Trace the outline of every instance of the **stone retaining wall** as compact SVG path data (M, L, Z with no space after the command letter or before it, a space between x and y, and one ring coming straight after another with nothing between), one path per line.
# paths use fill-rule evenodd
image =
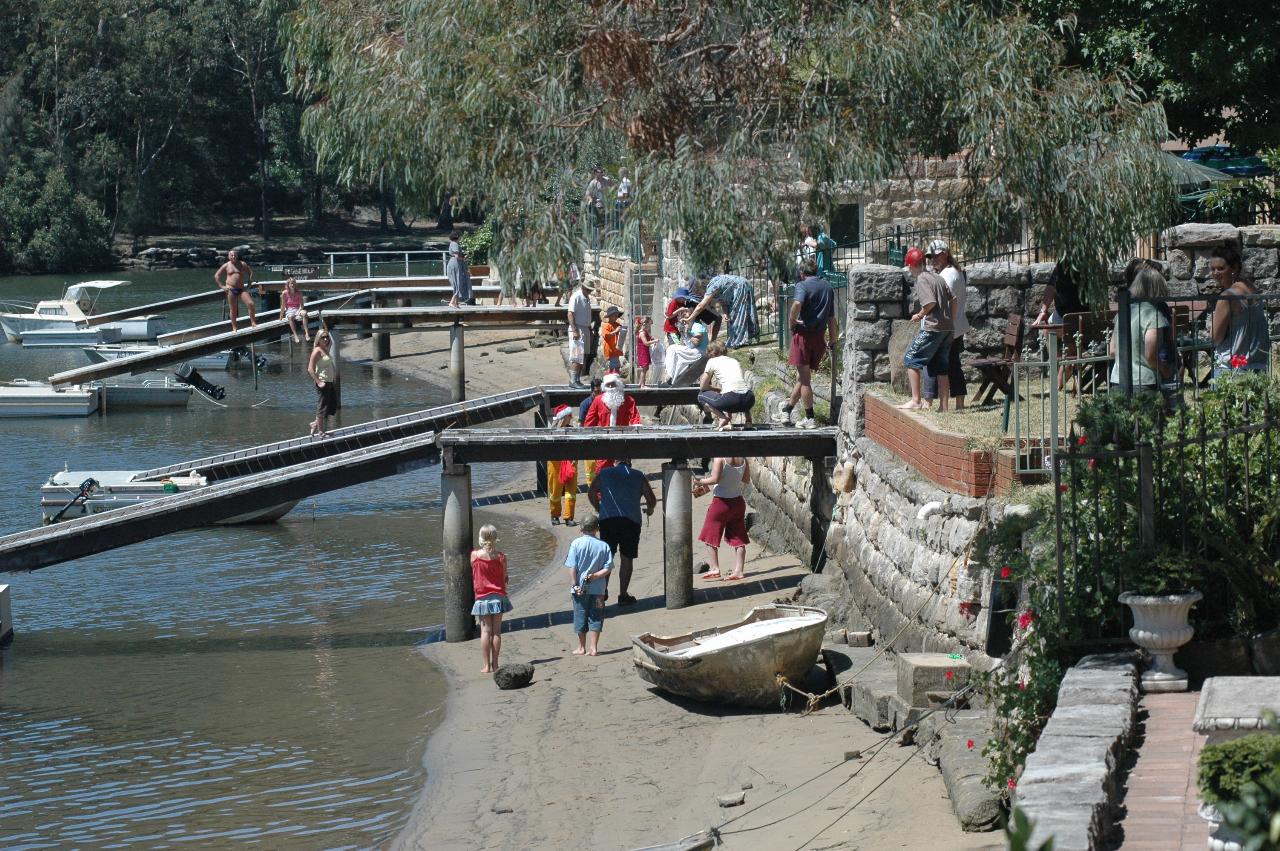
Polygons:
M1059 689L1057 704L1017 782L1014 801L1034 822L1034 835L1027 847L1037 847L1052 836L1055 851L1091 851L1106 847L1117 820L1114 812L1120 796L1121 761L1133 738L1139 697L1137 664L1131 654L1087 656L1067 672Z
M630 313L628 282L635 264L628 257L600 252L588 252L584 262L583 276L586 281L596 289L595 296L599 299L600 307L617 306L626 313Z

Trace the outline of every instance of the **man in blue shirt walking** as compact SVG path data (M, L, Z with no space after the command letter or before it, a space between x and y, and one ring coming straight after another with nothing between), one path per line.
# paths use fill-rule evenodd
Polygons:
M620 591L618 601L619 606L633 605L637 600L628 593L634 560L638 555L638 545L642 527L640 502L642 495L646 503L644 513L651 516L657 504L656 496L643 473L632 468L630 460L620 460L597 473L588 491L589 500L599 513L601 534L601 540L609 546L611 553L620 551Z
M604 601L607 579L612 569L612 550L598 536L600 525L599 519L592 515L584 519L581 526L582 535L573 542L566 557L565 567L569 572L572 585L571 591L574 616L574 627L578 640L578 649L573 651L573 655L598 655L598 644L604 617Z

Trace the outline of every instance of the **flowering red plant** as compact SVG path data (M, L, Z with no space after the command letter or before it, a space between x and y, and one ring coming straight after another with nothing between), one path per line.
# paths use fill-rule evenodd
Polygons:
M1230 365L1232 369L1239 369L1245 367L1248 363L1248 356L1243 354L1233 354L1230 359Z
M1011 578L1012 574L1012 567L1006 565L1001 568L1000 575L1000 579L1007 579Z
M1018 625L1020 629L1025 630L1034 622L1034 612L1029 609L1028 610L1021 612L1018 617Z

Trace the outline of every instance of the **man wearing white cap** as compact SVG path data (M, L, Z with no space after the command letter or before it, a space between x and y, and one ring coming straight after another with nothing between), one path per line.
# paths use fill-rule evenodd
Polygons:
M964 409L967 389L963 368L964 334L969 328L966 312L967 296L967 275L954 260L947 242L936 238L927 245L926 258L934 269L944 280L952 297L952 337L949 354L949 394L956 410ZM928 406L938 395L937 378L926 370L923 375L923 400Z
M582 281L570 297L567 312L570 353L569 358L570 386L577 388L585 387L581 381L586 350L591 334L592 309L590 299L592 288L586 281Z

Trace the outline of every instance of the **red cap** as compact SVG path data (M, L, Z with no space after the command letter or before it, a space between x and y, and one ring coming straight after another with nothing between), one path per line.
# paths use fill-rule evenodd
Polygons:
M904 261L907 266L923 265L925 261L925 254L919 247L913 247L907 251Z

